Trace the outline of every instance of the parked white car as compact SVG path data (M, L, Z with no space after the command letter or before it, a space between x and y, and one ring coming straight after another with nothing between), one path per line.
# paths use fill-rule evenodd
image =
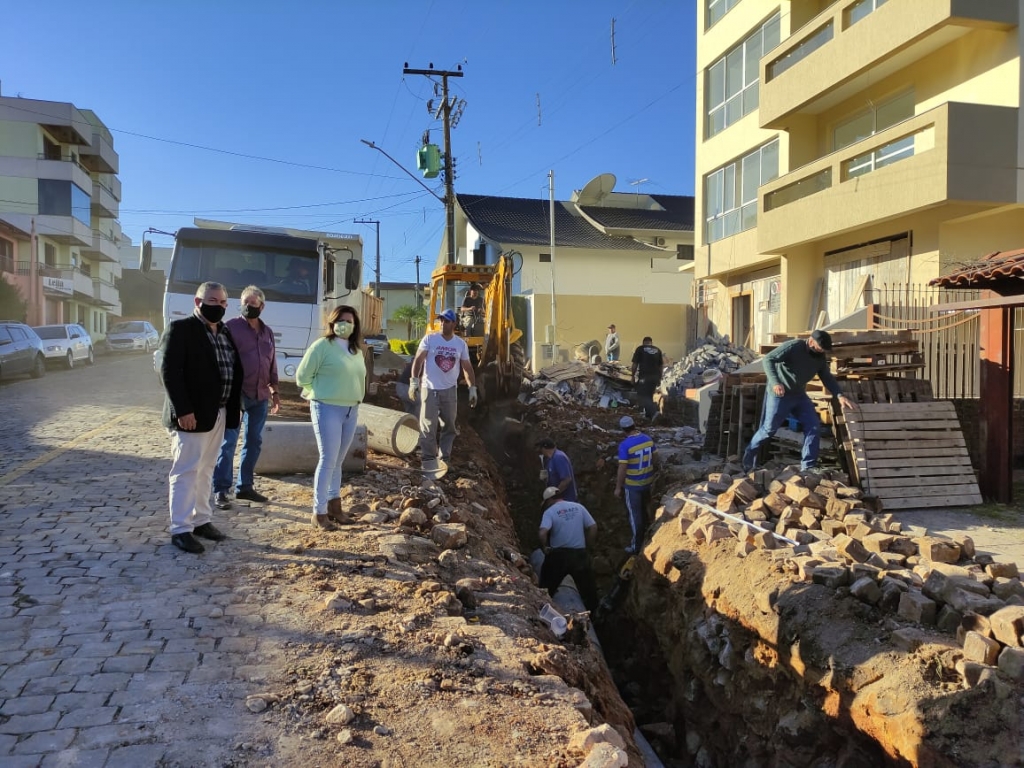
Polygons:
M69 369L74 367L76 363L83 362L91 365L94 361L94 348L91 336L80 324L52 324L34 327L34 329L43 342L44 352L47 362L62 362Z
M159 341L159 333L152 324L147 321L134 320L117 323L109 329L107 336L107 342L109 349L113 352L122 352L141 351L148 353L152 350L157 348Z

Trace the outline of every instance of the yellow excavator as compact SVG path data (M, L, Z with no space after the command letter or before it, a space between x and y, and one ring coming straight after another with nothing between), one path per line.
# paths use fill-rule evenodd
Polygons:
M525 356L521 340L524 333L515 327L512 306L512 279L514 272L514 253L501 255L494 265L448 264L435 269L431 275L431 287L428 311L428 332L442 330L438 315L451 306L458 314L456 333L466 341L476 374L479 397L484 402L518 395L525 363ZM463 292L472 297L474 290L476 297L462 300L462 306L455 306L455 301Z

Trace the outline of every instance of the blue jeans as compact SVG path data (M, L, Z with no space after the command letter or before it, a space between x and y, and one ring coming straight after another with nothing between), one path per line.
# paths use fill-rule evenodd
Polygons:
M774 436L783 423L791 416L795 416L800 423L804 433L801 468L805 470L816 466L819 454L819 439L820 421L816 411L810 399L804 391L788 391L780 398L769 390L765 394L764 409L761 424L744 453L743 464L745 468L752 468L760 447Z
M213 489L215 493L231 491L232 474L235 450L242 426L246 430L241 454L237 490L252 490L254 482L254 470L261 452L263 428L267 419L270 404L269 400L259 400L248 397L242 394L242 420L239 429L225 429L219 457L215 468L213 480Z
M317 515L327 515L328 500L340 498L342 475L342 464L355 437L359 406L339 406L312 400L310 404L313 426L319 453L319 460L315 470L314 485L314 510Z

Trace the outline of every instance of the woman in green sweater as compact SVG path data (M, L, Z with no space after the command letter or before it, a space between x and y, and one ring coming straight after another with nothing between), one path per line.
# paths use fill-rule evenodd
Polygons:
M310 401L310 408L319 454L314 481L314 506L312 522L315 527L326 530L336 530L334 523L345 521L340 499L342 464L355 435L359 405L365 394L366 368L358 313L352 306L339 306L329 316L325 335L308 347L296 372L296 382L302 391L302 397Z

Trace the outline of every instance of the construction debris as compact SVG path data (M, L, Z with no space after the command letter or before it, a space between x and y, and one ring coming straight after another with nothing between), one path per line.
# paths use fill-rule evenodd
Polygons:
M697 545L712 545L719 541L732 541L740 558L762 549L795 581L817 584L837 590L896 618L952 634L963 649L963 662L955 665L965 687L977 686L995 666L1014 679L1024 680L1024 590L1016 564L995 562L991 556L976 554L970 536L952 539L933 536L909 537L878 498L851 486L843 472L801 472L792 466L744 473L738 465L727 465L721 473L712 473L706 480L665 496L656 515L656 526L679 526L671 535L682 534ZM667 576L675 567L674 552L660 545L657 531L644 551L656 571ZM910 643L914 632L900 630Z
M662 391L670 396L685 397L687 389L699 388L754 361L757 357L755 352L745 347L733 345L728 338L714 334L696 342L697 346L681 360L665 370L662 382Z

